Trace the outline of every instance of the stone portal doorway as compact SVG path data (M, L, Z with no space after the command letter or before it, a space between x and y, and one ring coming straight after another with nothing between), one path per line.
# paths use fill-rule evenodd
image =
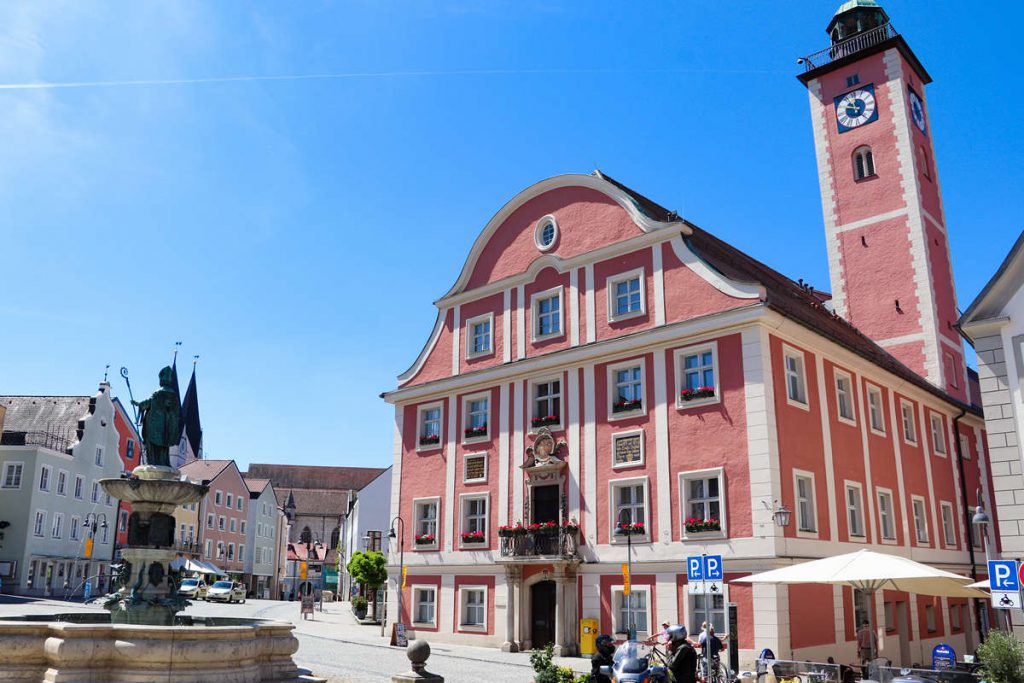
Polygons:
M532 487L533 496L532 507L532 522L536 523L551 522L560 523L559 512L560 486L556 484Z
M531 588L531 646L535 649L540 649L554 643L555 629L556 588L554 581L548 580L536 583Z

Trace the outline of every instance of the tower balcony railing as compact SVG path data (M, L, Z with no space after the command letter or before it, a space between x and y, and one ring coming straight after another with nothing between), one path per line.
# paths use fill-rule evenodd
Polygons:
M890 21L882 25L834 44L829 47L799 59L798 63L804 65L806 71L816 69L848 56L872 47L899 35Z
M500 537L500 557L507 558L554 557L573 558L578 556L578 531L561 528L557 528L552 531L529 531L524 534Z

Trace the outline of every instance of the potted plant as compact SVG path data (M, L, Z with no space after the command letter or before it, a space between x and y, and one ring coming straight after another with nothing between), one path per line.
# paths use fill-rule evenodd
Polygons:
M558 424L560 420L559 416L555 415L549 415L545 416L537 417L532 418L531 423L532 427L536 428Z
M689 401L697 399L714 397L715 393L715 390L713 386L702 386L700 387L683 389L680 395L680 400L684 401Z
M554 535L558 533L558 523L549 521L549 522L536 523L529 525L529 530L531 533L543 535Z
M685 526L687 533L692 533L715 532L721 531L721 525L720 520L712 518L704 519L694 517L685 520Z
M518 521L513 525L501 525L498 530L499 537L515 537L524 536L527 532L526 528Z
M357 619L361 620L365 619L368 606L368 602L366 598L362 596L355 596L352 600L352 609Z
M435 445L439 444L440 440L440 436L435 434L431 435L420 436L418 441L419 445L423 446L428 445Z
M620 397L612 406L612 412L617 413L630 412L642 409L642 399L627 399Z
M420 534L415 536L415 544L418 546L425 546L434 545L436 542L436 537L432 534Z
M485 540L484 533L481 531L473 531L471 532L463 532L461 536L463 544L482 544Z
M464 434L466 438L482 437L487 435L487 425L486 424L476 427L468 427L464 430Z
M645 535L646 531L644 523L639 522L635 523L622 523L617 526L616 534L621 535L627 535L631 536L635 535L640 536Z

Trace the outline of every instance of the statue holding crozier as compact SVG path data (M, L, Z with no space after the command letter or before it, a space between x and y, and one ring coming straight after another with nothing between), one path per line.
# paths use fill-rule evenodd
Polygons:
M159 374L160 388L148 399L141 402L131 402L140 409L140 419L142 427L142 435L146 452L146 460L149 465L170 467L170 447L178 444L181 435L180 416L180 406L173 388L173 372L171 367L164 367Z

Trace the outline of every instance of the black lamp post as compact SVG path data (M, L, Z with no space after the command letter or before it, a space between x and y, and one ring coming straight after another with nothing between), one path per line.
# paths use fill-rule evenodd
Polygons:
M632 580L632 572L631 561L632 557L631 548L631 539L633 532L632 512L627 507L619 511L618 522L615 534L620 536L625 535L627 539L627 572L630 578L630 583ZM627 640L636 640L636 634L635 617L633 607L633 591L631 585L629 592L626 597L627 621ZM624 515L628 521L622 522Z
M99 513L91 512L86 515L82 525L88 532L88 539L95 540L95 536L97 529L107 529L108 525L105 513L101 512ZM87 549L86 557L91 559L92 551L91 544Z
M985 554L986 562L986 568L991 560L990 547L987 536L987 529L990 522L990 518L985 511L980 488L977 491L977 498L978 504L975 509L971 522L975 533L982 542ZM980 610L986 609L982 600L977 600L976 607ZM982 633L982 641L988 636L987 629L986 632Z
M403 590L402 581L404 570L404 520L401 516L397 516L391 520L388 538L392 540L396 538L395 526L398 525L398 536L400 552L400 564L399 577L396 582L398 614L397 612L395 623L401 623L401 614L403 602Z

